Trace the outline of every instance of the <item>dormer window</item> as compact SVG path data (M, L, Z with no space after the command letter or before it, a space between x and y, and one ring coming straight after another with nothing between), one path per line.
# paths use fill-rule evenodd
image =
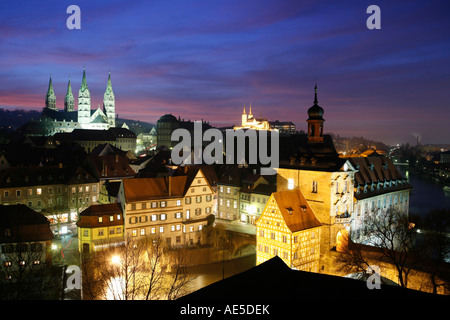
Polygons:
M293 209L290 207L288 208L286 208L286 209L291 216L293 213Z

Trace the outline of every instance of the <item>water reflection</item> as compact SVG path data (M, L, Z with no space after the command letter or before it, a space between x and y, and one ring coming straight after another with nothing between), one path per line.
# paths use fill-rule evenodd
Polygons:
M411 172L401 170L403 175L408 177L409 181L413 188L410 194L410 213L423 217L432 209L450 209L450 195L444 192L442 185L439 184L430 179L415 174Z
M224 263L220 262L203 265L193 266L191 267L191 271L194 277L195 277L190 286L189 292L192 292L218 281L231 276L248 270L256 265L256 253L248 256L232 260L226 261Z

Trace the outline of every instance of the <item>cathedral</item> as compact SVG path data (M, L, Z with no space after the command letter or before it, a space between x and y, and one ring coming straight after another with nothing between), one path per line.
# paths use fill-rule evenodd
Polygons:
M84 69L81 86L78 93L77 110L75 110L75 99L72 90L70 78L69 80L66 94L64 100L64 110L58 109L56 103L56 96L53 88L51 75L50 77L48 89L45 99L45 106L42 110L42 118L29 125L33 127L29 129L30 133L49 135L53 135L59 132L71 132L76 129L86 129L107 130L112 127L116 127L115 98L111 82L111 77L109 72L106 88L103 99L103 108L92 109L91 104L91 95L87 84L86 73Z

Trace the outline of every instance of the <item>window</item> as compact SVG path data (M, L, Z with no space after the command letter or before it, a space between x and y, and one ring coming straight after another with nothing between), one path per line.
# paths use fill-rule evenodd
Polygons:
M230 194L231 190L228 186L227 189L227 193Z
M190 210L186 210L186 219L190 219Z
M161 201L160 203L160 207L166 207L166 201Z
M191 188L191 193L194 193L195 192L195 188Z
M136 210L136 204L131 204L131 210Z
M27 194L28 196L32 196L33 192L33 190L31 189L27 189Z
M236 210L237 206L237 201L234 201L234 207Z
M145 228L141 228L140 231L140 235L143 236L145 235Z
M164 233L164 226L160 226L159 229L159 233Z
M146 209L146 203L142 203L142 204L141 208L144 209Z
M340 183L336 182L336 191L335 191L337 195L339 192L339 184Z
M152 208L156 208L157 206L157 202L152 202L151 205Z
M181 200L177 200L176 203L177 206L181 206Z
M283 243L287 243L287 237L286 236L282 236L282 241Z
M313 181L312 184L312 193L317 193L318 191L318 185L317 181Z
M151 221L157 221L157 215L153 214L152 216L151 214Z
M86 237L90 236L89 235L89 230L84 230L83 232L83 236Z
M101 223L102 223L103 219L103 217L98 217L98 222Z
M223 193L223 186L220 186L219 189L220 192Z
M230 200L227 200L227 205L225 206L230 207Z
M132 231L132 236L135 237L137 236L137 230L135 229L133 230Z
M4 198L8 198L9 196L9 191L4 191Z
M195 209L195 214L196 216L200 215L202 210L200 209L202 208L199 208Z
M212 200L212 196L209 194L207 195L206 196L206 201L208 201L208 202Z
M271 237L271 239L275 239L275 233L272 232L271 235L270 239Z
M175 214L175 218L178 219L182 217L182 213L180 212L176 212Z
M155 234L156 232L156 228L152 227L154 228L151 228L151 234Z
M197 196L196 198L196 202L199 203L203 202L202 201L202 196Z
M185 204L190 204L191 202L191 197L186 197L185 200Z
M16 197L20 197L21 195L21 190L16 190Z
M104 234L104 230L103 229L99 229L98 232L98 236L103 236Z
M160 220L166 220L167 218L167 214L161 214L160 216Z
M288 180L288 189L290 190L294 189L294 179L290 178Z
M111 234L109 235L113 235L115 233L115 229L113 228L111 228L109 233Z

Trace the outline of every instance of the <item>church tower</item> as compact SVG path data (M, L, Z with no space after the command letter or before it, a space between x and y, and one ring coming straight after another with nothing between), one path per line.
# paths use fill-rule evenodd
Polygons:
M81 85L78 96L78 122L81 124L86 124L90 122L91 110L91 99L89 90L87 85L85 69L84 68L83 75L82 83Z
M64 101L64 108L65 112L73 112L74 110L74 97L72 91L70 78L69 78L67 90L66 95Z
M244 106L242 117L242 126L245 126L247 123L247 116L245 108L245 103Z
M45 100L45 106L50 109L57 110L56 105L56 97L53 88L52 83L52 79L50 74L50 77L48 89Z
M324 110L318 105L317 92L317 83L315 86L315 97L313 106L308 109L308 117L307 121L308 125L308 143L323 143L323 122L325 121L323 118Z
M110 73L109 73L107 85L103 100L103 110L106 116L111 127L115 127L115 97L112 89Z

